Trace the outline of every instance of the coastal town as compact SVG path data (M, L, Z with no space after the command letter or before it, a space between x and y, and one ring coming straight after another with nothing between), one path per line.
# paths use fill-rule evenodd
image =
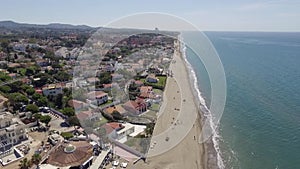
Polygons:
M38 167L42 169L67 168L126 168L141 160L146 162L146 155L149 149L153 149L156 143L151 143L151 138L164 97L164 92L168 77L173 77L173 72L168 68L173 61L176 41L173 37L160 34L158 29L148 33L139 32L138 34L123 37L112 30L104 30L106 35L89 43L89 38L98 32L93 28L83 27L59 27L62 25L53 25L49 27L32 27L24 26L17 29L8 26L0 27L1 44L0 51L0 158L1 168L18 168L25 169ZM92 55L87 56L86 51L90 51L91 46L96 49ZM178 35L172 32L167 34Z

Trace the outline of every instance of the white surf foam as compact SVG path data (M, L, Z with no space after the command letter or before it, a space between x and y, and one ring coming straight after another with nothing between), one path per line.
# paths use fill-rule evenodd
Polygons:
M214 124L213 121L212 115L209 109L206 104L206 102L199 89L197 76L191 64L188 62L186 54L186 46L184 42L183 43L183 38L180 34L179 40L181 41L181 52L183 56L185 62L188 69L191 74L189 74L191 82L194 86L192 86L193 90L195 90L197 93L196 98L199 103L201 112L203 112L204 118L208 119L210 123L210 127L213 133L212 137L212 141L214 148L216 152L217 160L217 164L220 169L224 169L225 167L221 156L221 152L219 147L219 143L218 139L220 139L220 135L218 133L216 129L217 128L217 124ZM206 119L202 120L205 121L205 120Z

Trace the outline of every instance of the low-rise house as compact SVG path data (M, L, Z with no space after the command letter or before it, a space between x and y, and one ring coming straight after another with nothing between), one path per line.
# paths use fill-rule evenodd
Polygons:
M69 106L72 107L76 110L82 109L88 107L88 105L84 102L78 100L72 99L73 100L69 100L68 103Z
M123 104L123 108L128 111L134 113L139 114L146 111L147 109L147 105L145 101L144 100L144 99L139 98L137 99L133 101L134 100L127 101L127 102Z
M116 106L109 107L105 109L104 110L105 113L110 114L111 114L115 111L119 112L121 115L124 115L128 112L121 106L123 105L114 105Z
M63 92L63 85L61 84L51 84L44 86L42 89L43 93L45 96L49 96L50 95L55 96L59 94L62 94Z
M76 115L79 120L86 121L90 121L94 122L95 121L100 120L100 113L96 113L90 110L86 111L82 111L76 114Z
M108 94L102 91L91 91L93 92L89 92L87 95L87 102L92 103L98 103L96 104L100 105L107 102L108 100Z
M154 75L156 74L150 74L146 77L146 81L150 83L157 83L159 79Z
M103 88L104 90L108 90L112 88L112 84L111 83L109 84L103 84Z

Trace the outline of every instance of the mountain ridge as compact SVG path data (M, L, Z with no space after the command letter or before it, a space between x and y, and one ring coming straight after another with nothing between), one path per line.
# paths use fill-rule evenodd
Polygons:
M78 25L66 24L58 23L42 24L38 24L20 23L9 20L4 20L6 21L0 21L0 27L9 28L43 28L60 29L93 29L96 27L93 27L85 25Z

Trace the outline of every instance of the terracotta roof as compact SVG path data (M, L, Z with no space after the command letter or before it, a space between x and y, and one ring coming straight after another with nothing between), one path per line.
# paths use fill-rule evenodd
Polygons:
M116 130L122 128L123 127L121 123L114 122L108 123L105 124L111 127Z
M108 94L102 91L94 91L90 92L87 94L89 99L93 99L102 97L106 95L108 95Z
M137 81L133 82L137 85L143 85L143 82L139 80L135 80Z
M131 101L127 101L124 105L128 107L131 107L135 109L139 107L139 106L135 101L129 100Z
M106 132L107 136L108 135L114 131L114 129L110 126L106 124L104 125L100 128L104 128Z
M112 84L103 84L103 88L111 88L112 86Z
M82 164L91 157L92 157L92 145L85 141L78 141L69 143L76 147L75 151L71 153L66 153L64 150L64 148L68 145L66 144L62 144L57 147L54 151L50 153L48 160L47 158L47 163L56 166L61 167L74 166L78 166Z
M140 88L140 92L142 93L146 92L144 93L148 93L152 91L152 86L141 86Z
M73 100L69 100L68 103L68 105L75 108L76 109L78 109L84 106L85 103L84 102L72 99Z
M87 119L87 118L92 116L94 114L90 111L82 111L76 114L76 115L79 120L82 120Z
M121 105L117 105L115 106L109 107L104 110L106 112L104 113L111 114L112 114L114 110L118 111L120 114L124 114L126 111Z

